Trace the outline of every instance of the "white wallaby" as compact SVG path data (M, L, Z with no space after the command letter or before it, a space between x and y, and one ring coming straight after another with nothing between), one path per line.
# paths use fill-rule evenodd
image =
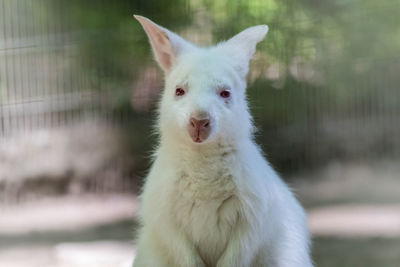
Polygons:
M143 190L140 217L142 225L139 233L137 254L134 267L165 267L169 266L188 267L247 267L251 266L296 267L312 267L308 246L310 242L305 213L289 189L267 162L253 139L253 126L246 99L246 77L257 43L263 40L269 28L265 25L250 27L228 40L211 47L198 47L166 29L141 16L135 16L147 33L156 59L165 73L165 87L159 107L158 129L160 136L160 142L154 155L154 160Z

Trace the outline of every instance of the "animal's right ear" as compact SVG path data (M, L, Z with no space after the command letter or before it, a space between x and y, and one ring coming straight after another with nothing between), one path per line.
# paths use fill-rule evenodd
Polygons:
M135 18L139 21L146 33L150 41L154 55L161 68L167 73L170 71L176 62L179 54L186 50L191 48L193 45L174 33L156 24L150 20L142 16L134 15Z
M257 26L249 27L236 35L227 41L220 44L224 52L228 53L228 56L232 58L236 61L236 68L243 76L247 75L249 68L249 61L253 58L256 48L257 43L258 43L264 39L269 29L267 25L259 25Z

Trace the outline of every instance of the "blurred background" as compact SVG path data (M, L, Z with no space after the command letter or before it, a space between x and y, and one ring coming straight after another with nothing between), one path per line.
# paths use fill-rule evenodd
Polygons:
M85 1L81 0L0 0L0 266L10 267L21 266L129 266L134 256L135 216L139 204L137 196L149 165L150 153L157 137L150 134L155 117L155 106L163 85L162 74L153 60L146 35L132 14L143 15L201 45L207 45L227 39L247 27L258 24L269 24L270 31L265 41L260 43L248 77L248 97L258 130L256 139L275 168L291 186L308 212L313 239L313 257L317 267L400 266L400 2L396 0L234 0L172 0L168 1L144 0Z

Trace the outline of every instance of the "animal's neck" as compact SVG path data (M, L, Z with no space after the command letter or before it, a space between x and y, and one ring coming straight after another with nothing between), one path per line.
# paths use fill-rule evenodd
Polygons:
M239 149L240 145L236 143L231 143L218 141L202 144L191 144L187 142L173 141L168 142L161 142L161 146L163 150L168 151L168 153L171 157L179 159L196 160L204 160L216 158L221 157L234 153Z
M241 152L246 145L247 144L237 142L233 144L231 143L217 142L197 145L193 144L185 144L183 143L177 144L167 142L169 143L162 143L160 148L162 152L175 167L186 172L215 174L216 175L221 172L225 173L230 172L229 168L233 168L237 166L240 161L240 156ZM252 141L248 140L247 143Z
M224 199L230 196L235 190L235 177L239 153L236 146L218 143L214 145L208 144L193 146L187 146L161 147L163 155L174 166L176 183L186 191L190 191L192 195L199 199L210 201L217 199Z

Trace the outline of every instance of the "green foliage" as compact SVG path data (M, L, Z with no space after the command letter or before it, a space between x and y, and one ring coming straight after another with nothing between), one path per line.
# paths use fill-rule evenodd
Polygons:
M140 14L148 17L160 24L189 38L207 36L215 42L229 38L247 27L258 24L269 24L270 31L265 41L258 45L257 54L251 65L249 97L256 122L260 130L257 137L282 170L289 169L288 165L302 165L306 162L318 160L328 155L341 156L346 153L336 147L337 153L332 151L330 146L316 140L322 134L332 134L321 128L322 122L335 122L351 118L360 120L367 117L390 116L399 111L399 78L397 74L400 70L400 39L399 22L400 6L393 0L378 1L374 0L257 0L249 1L207 0L139 1L119 0L109 1L53 0L48 7L55 12L43 12L44 5L35 6L35 10L39 15L45 13L44 19L60 22L53 28L72 33L77 43L78 64L71 67L72 76L83 75L88 81L88 89L111 92L112 108L116 110L126 110L130 104L131 90L148 66L152 57L147 38L139 24L132 18L132 14ZM316 150L310 152L310 145Z

